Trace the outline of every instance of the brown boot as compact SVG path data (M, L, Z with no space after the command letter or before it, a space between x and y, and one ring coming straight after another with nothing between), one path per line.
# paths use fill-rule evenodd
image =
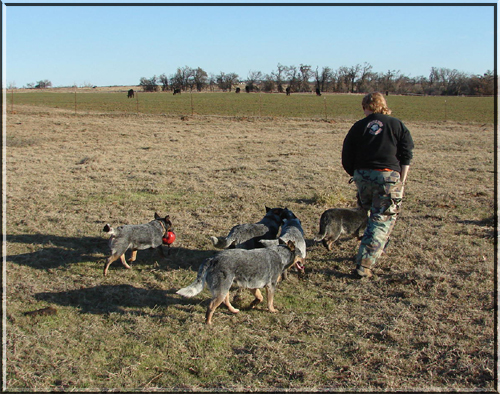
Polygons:
M364 266L357 266L356 269L354 269L352 273L354 278L356 279L369 278L373 276L371 269L363 267Z

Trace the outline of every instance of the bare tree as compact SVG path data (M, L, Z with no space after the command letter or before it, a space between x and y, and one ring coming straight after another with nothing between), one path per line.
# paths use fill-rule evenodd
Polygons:
M470 81L471 87L471 92L474 92L474 94L485 95L493 95L495 92L495 74L491 70L487 70L487 72L482 75L473 76Z
M321 74L320 83L321 81L321 90L324 91L328 91L333 81L333 72L331 68L327 67L323 67Z
M361 69L361 65L357 64L357 65L349 67L347 70L346 76L347 78L349 90L352 93L354 93L355 82L359 76Z
M223 72L219 72L221 73L216 76L216 81L219 88L220 89L225 92L228 90L227 82L227 78L225 73Z
M305 92L309 92L310 88L309 79L311 75L311 67L310 65L306 65L300 64L299 71L300 69L301 76L300 87L300 91Z
M194 71L193 77L196 88L196 90L200 92L207 84L208 74L204 70L199 67Z
M208 84L209 90L213 92L217 83L217 78L214 73L210 73L208 77Z
M289 86L291 92L296 92L300 90L300 80L298 76L298 71L296 67L297 66L287 66L284 70L286 75L288 79L288 88Z
M274 90L275 86L275 77L272 75L274 74L267 74L262 78L261 85L261 90L265 92L271 92Z
M225 92L227 91L231 91L233 85L237 84L238 79L238 75L234 73L224 74L226 73L222 72L220 74L215 77L218 87Z
M37 81L37 82L35 86L36 89L42 89L51 87L52 85L51 81L47 80L43 80Z
M389 70L385 73L379 74L379 86L380 90L382 90L386 92L394 92L396 89L396 82L395 82L398 76L399 72L399 70Z
M156 75L149 79L148 79L144 77L141 78L139 86L141 86L145 92L154 92L158 90L157 79Z
M249 91L258 91L260 86L262 82L263 77L262 72L258 71L250 71L248 75L247 84Z
M286 72L286 67L278 63L277 67L277 71L275 75L276 76L276 80L278 91L279 93L283 93L284 90L283 87L284 80L283 80L285 72Z
M349 90L349 70L346 66L342 66L336 71L337 89L335 89L339 92L348 92Z
M370 64L365 62L363 66L360 66L360 68L358 78L356 82L357 92L366 92L371 89L369 89L369 82L371 81L372 73L371 74L372 67Z
M169 87L168 80L167 76L165 74L161 74L159 77L160 83L162 84L161 89L163 91L167 91Z
M428 82L429 80L429 85L426 93L429 94L433 94L437 91L441 89L441 79L439 70L435 67L432 67L429 75Z
M194 74L194 70L188 66L186 66L177 69L176 73L170 79L171 83L171 87L184 90L187 90L191 82L191 89L194 83L192 80L191 80Z

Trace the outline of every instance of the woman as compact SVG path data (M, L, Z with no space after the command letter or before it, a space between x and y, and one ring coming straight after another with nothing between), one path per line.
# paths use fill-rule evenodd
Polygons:
M342 152L342 164L347 173L352 176L357 187L359 204L369 213L367 228L362 238L356 260L356 268L353 273L357 278L373 276L371 270L382 253L395 224L402 200L404 187L408 175L414 145L410 132L400 120L390 116L391 111L387 106L384 96L379 92L367 94L362 101L362 107L366 116L353 125L344 140Z

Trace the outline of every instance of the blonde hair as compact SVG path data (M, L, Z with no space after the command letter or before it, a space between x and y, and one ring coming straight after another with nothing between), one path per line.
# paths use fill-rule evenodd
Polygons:
M370 93L364 96L362 103L363 109L367 109L374 113L378 113L388 115L390 115L392 111L388 107L385 99L383 95L378 92Z

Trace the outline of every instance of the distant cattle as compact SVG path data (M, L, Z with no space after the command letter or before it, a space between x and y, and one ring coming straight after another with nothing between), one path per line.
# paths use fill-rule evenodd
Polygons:
M181 89L174 89L173 94L173 95L177 94L181 94Z
M132 89L128 90L128 92L127 97L129 98L133 98L134 96L134 91L135 90Z
M240 93L240 89L241 90L238 86L236 89L236 93Z
M316 88L316 94L317 96L321 96L321 93L319 88Z
M288 87L286 89L286 94L287 96L290 95L291 91L291 89L292 88Z
M251 86L247 85L245 87L246 93L250 93L251 88L249 87Z

